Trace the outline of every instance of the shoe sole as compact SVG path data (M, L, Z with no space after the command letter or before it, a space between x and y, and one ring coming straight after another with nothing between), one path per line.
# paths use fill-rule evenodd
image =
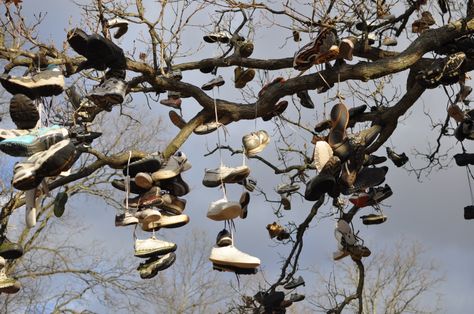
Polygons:
M213 269L218 271L225 272L233 272L239 275L253 275L257 273L259 269L255 268L242 268L219 264L217 263L213 263Z
M140 188L147 190L151 189L153 186L153 181L151 177L148 173L137 173L135 177L135 184Z
M143 279L150 279L154 277L158 274L158 272L162 271L168 268L173 265L176 259L176 255L174 253L170 253L170 255L168 258L162 257L155 261L150 265L141 269L139 268L140 277ZM150 273L147 268L151 268L149 267L153 268Z
M11 156L18 157L28 157L40 152L48 150L51 146L67 138L67 131L62 132L55 132L50 134L46 134L41 136L41 139L37 138L32 144L24 144L16 142L6 141L0 142L0 150L7 154Z
M343 142L346 137L346 130L349 120L349 113L347 107L341 103L336 104L331 111L330 117L331 115L332 126L328 136L328 143L332 148L339 144Z
M221 260L214 258L210 257L209 260L215 264L219 265L224 268L233 269L231 268L248 269L253 269L258 267L261 265L258 263L247 263L231 261Z
M208 180L204 179L203 181L203 185L207 187L217 187L221 185L221 183L235 183L240 182L246 178L250 173L250 169L247 167L248 168L243 168L239 170L233 171L219 180L220 179L212 180Z
M64 88L64 76L59 76L46 79L40 79L36 81L29 84L27 83L23 83L14 79L0 79L0 81L6 90L11 90L15 92L12 94L23 94L27 96L31 99L35 99L39 97L44 97L55 96L59 95L63 92Z
M43 153L45 153L44 160L40 165L36 164L27 169L23 170L24 174L17 179L15 179L16 175L14 177L13 186L19 190L29 190L37 187L45 177L51 177L59 175L61 172L70 168L76 160L75 147L70 141L64 140L64 143L57 143L58 146L48 150Z
M154 222L146 223L145 220L142 224L142 230L145 231L150 231L155 230L155 231L161 228L177 228L181 227L185 225L189 222L189 216L185 215L178 215L176 216L170 216L166 217Z
M150 250L139 252L135 251L135 252L134 256L137 257L142 258L146 258L153 257L159 255L163 255L176 251L177 247L176 243L174 246L166 248L162 248Z
M270 138L266 139L268 140L263 141L260 145L255 148L248 150L245 152L248 157L253 156L259 153L269 144L270 140Z

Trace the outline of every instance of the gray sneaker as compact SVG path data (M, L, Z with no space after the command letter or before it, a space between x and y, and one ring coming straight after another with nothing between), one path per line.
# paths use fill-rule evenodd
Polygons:
M139 271L141 279L148 279L152 278L156 276L158 272L166 269L170 267L175 261L176 257L175 253L169 253L161 257L159 256L153 257L149 259L145 262L140 264L137 270Z
M113 105L121 104L124 100L127 88L127 85L125 81L121 79L113 77L110 77L101 84L93 89L86 97L97 105L103 108L108 111L111 111Z

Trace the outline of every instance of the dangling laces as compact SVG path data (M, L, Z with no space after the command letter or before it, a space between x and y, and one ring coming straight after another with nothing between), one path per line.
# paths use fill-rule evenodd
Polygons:
M222 167L224 166L223 161L222 152L220 135L219 130L219 126L217 130L216 129L218 144L219 147L218 152L219 150L220 167ZM221 123L218 121L218 117L217 104L216 99L214 91L214 87L212 90L212 91L214 103L214 106L215 120L218 125ZM227 202L227 198L226 191L224 183L222 179L222 177L220 177L221 184L221 188L223 192L224 198ZM225 132L224 130L224 134L225 136Z
M129 167L132 153L133 152L129 151L129 155L127 163L126 173L125 180L125 211L128 212L129 212L129 201L128 201L130 193L130 184Z

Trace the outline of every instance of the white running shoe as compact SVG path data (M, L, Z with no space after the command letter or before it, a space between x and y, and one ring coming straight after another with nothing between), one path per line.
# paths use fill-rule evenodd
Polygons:
M250 168L244 165L237 167L230 167L222 166L218 168L214 169L206 169L205 174L203 180L203 185L207 187L217 187L223 183L235 183L242 182L250 173Z
M135 257L146 258L158 255L163 255L172 252L176 250L177 246L176 244L158 239L153 237L143 240L137 239L134 246L135 250Z
M241 268L257 268L260 264L260 259L258 258L242 252L232 245L220 247L213 247L209 259L215 264L231 266Z
M240 216L242 211L241 206L239 202L231 202L226 199L227 198L223 198L218 200L211 203L207 213L207 217L213 220L217 221L228 220L236 218Z

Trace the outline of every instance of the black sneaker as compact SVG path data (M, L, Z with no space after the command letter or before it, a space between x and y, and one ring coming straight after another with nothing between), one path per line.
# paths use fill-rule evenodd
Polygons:
M285 283L284 288L289 290L294 289L302 285L304 286L305 284L305 282L302 276L300 276L297 278L292 280L286 284Z
M472 153L461 153L463 154L458 154L454 155L454 158L457 165L460 166L474 165L474 154Z
M138 186L137 186L134 180L130 180L130 193L137 194L143 194L147 192L149 190L147 189L142 188ZM125 182L122 178L121 180L117 179L114 179L111 183L113 187L114 187L119 190L124 191L126 190L125 183Z
M159 271L162 271L172 266L176 259L176 254L172 252L165 255L152 257L139 265L137 269L139 271L141 279L149 279L155 277Z
M216 245L220 247L228 246L232 244L232 236L230 232L228 230L224 229L218 233L216 240Z
M387 159L387 157L383 156L370 155L366 155L365 158L364 162L364 166L367 166L380 164L386 161Z
M354 183L354 187L345 189L341 192L345 195L348 195L359 191L363 191L369 188L382 184L385 180L385 176L388 171L388 167L384 166L379 168L363 168L357 175L356 181Z
M309 95L308 91L301 91L296 94L299 99L300 99L300 103L303 107L311 109L315 108L314 104L312 101L310 96Z
M57 66L51 65L46 70L29 76L19 77L13 77L7 74L0 75L0 83L8 92L14 95L19 94L23 94L27 96L31 99L35 99L41 97L47 97L62 94L64 87L64 77L60 69Z
M399 154L395 153L390 147L386 147L387 156L397 167L401 167L402 166L409 160L405 153Z
M472 205L464 207L464 218L465 220L469 220L474 219L474 206Z
M190 190L189 185L182 179L181 174L178 174L178 175L172 178L163 180L159 182L159 184L162 190L166 190L170 192L169 193L179 197L188 194Z
M65 192L59 192L56 196L54 202L54 209L53 211L55 216L59 218L60 217L64 214L65 208L68 198L68 194Z
M134 177L140 172L152 173L159 170L161 166L162 162L162 157L158 154L151 154L151 155L136 161L130 163L128 167L128 174L130 177ZM124 177L127 174L127 166L123 170Z
M112 77L107 79L101 84L93 89L93 90L85 96L93 102L98 106L105 109L107 111L111 111L113 105L121 104L124 100L127 88L127 85L125 81L118 78Z
M20 258L23 254L23 249L19 244L11 242L8 238L5 237L0 245L0 256L6 259L15 259Z
M323 195L327 192L332 191L334 186L336 183L336 177L338 177L341 170L341 163L340 159L336 156L332 156L325 165L319 174L312 179L307 183L304 198L309 201L316 201Z
M31 129L35 127L39 119L39 112L36 106L30 98L23 94L16 94L11 98L10 103L10 112L11 120L14 122L18 129Z

